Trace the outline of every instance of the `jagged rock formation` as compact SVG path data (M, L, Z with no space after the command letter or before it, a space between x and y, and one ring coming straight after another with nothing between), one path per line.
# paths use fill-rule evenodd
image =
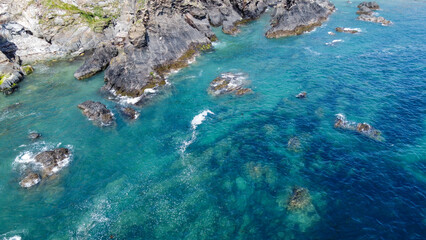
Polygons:
M334 10L335 6L327 0L287 0L277 5L271 21L271 28L266 33L266 37L271 38L276 38L302 34L307 31L309 31L322 24Z
M86 51L96 49L93 54L75 74L76 79L84 79L105 69L105 85L103 89L117 95L144 98L146 89L157 88L166 83L165 78L169 71L185 67L190 59L211 47L211 42L217 39L210 26L222 26L223 33L234 34L239 32L238 25L257 18L270 6L278 5L274 15L272 27L267 33L267 37L278 37L299 34L321 24L333 10L334 6L327 0L256 0L148 0L144 1L134 0L4 0L0 7L0 23L2 27L1 36L13 45L6 47L0 45L0 50L6 54L10 49L21 61L17 65L40 60L52 59L78 55Z

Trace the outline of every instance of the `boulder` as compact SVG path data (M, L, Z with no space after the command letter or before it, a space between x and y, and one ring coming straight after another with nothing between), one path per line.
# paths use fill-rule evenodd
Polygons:
M229 72L227 73L223 73L212 81L208 89L209 94L216 96L225 94L230 93L234 93L237 95L242 95L251 92L251 89L247 88L243 88L247 81L246 78L247 78L245 74L241 73L233 73Z
M327 0L292 0L294 1L289 1L285 4L278 5L271 20L271 28L266 33L266 38L276 38L302 34L305 32L313 30L315 27L320 26L323 22L327 20L329 15L335 10L335 6Z
M303 209L304 208L311 203L311 198L308 189L300 187L294 187L292 191L292 194L288 200L287 209L291 211Z
M100 43L94 52L84 63L74 74L74 77L80 80L88 78L105 69L110 63L111 59L118 55L118 51L116 47L112 43L108 42Z
M376 10L380 9L379 5L375 2L364 2L360 3L357 7L360 9L364 7L368 8L372 10Z
M31 172L25 176L19 183L21 187L25 188L29 188L33 186L38 184L41 180L41 178L39 174L32 172Z
M31 140L35 140L41 137L41 134L40 133L32 132L34 133L30 133L28 136L29 139Z
M35 156L35 161L40 164L42 165L42 169L43 177L48 176L50 176L59 171L62 167L66 165L70 156L70 154L69 149L65 148L60 148L49 151L46 151L42 152Z
M108 126L114 124L115 122L112 112L108 109L107 109L105 105L99 102L90 101L86 101L78 105L79 106L77 107L81 109L83 114L88 117L88 119L93 121L97 124L101 126Z

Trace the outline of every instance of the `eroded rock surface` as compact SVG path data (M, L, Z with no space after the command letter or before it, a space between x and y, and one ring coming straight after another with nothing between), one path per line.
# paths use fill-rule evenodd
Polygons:
M271 28L266 33L266 37L271 38L276 38L302 34L304 32L313 30L315 27L320 26L323 22L327 20L329 15L334 11L335 7L330 1L326 0L287 0L278 5L273 14L271 21Z

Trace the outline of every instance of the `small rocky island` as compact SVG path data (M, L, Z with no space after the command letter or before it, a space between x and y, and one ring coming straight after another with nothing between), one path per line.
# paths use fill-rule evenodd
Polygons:
M374 11L372 10L376 10L380 9L379 5L375 2L362 2L362 3L358 5L359 10L357 12L358 16L359 14L358 20L371 22L380 23L384 26L388 26L392 24L392 22L388 20L387 21L384 17L376 16Z
M109 126L114 124L115 122L112 112L103 104L99 102L90 101L86 101L78 105L78 108L81 109L83 114L90 120L94 121L95 124L99 126Z
M209 94L214 95L212 96L217 96L230 93L234 93L237 95L243 95L251 92L253 91L249 88L245 88L244 85L247 84L247 78L245 74L241 73L234 73L228 72L230 73L223 73L212 81L208 89Z
M22 188L28 188L33 186L41 182L42 180L47 179L59 171L68 164L70 155L69 149L65 148L59 148L49 151L45 151L38 154L34 157L35 161L35 165L32 168L19 183Z
M361 134L374 140L378 141L382 141L384 140L382 136L380 131L372 127L370 124L366 123L359 123L348 121L344 115L342 114L337 114L336 117L334 127L337 128L353 131Z

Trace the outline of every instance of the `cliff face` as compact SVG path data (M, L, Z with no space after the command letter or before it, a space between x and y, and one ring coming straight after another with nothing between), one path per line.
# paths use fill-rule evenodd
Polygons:
M145 89L158 87L165 84L164 75L174 69L178 69L186 66L188 61L200 52L207 50L211 47L211 42L216 40L216 36L211 30L211 26L222 26L223 33L238 34L238 24L258 18L269 6L276 7L271 28L267 33L268 37L285 36L286 28L303 28L307 24L311 26L322 22L329 14L331 4L326 0L256 0L18 0L4 0L0 5L0 50L12 61L19 65L40 60L53 59L78 55L88 50L97 49L94 53L76 73L74 77L81 79L91 76L99 71L106 69L105 76L105 90L111 90L117 94L143 98ZM314 18L306 21L306 13Z

